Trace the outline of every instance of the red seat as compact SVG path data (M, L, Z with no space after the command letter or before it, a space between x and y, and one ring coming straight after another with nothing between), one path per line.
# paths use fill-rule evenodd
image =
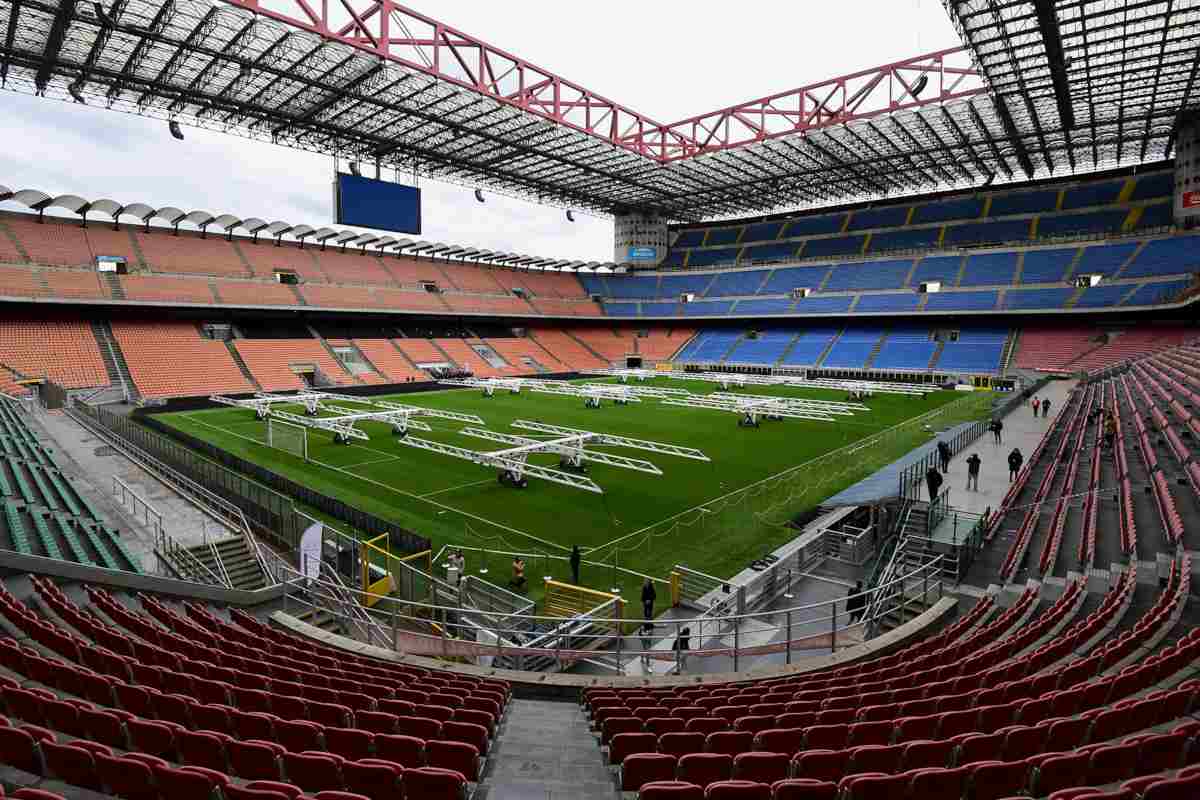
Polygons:
M958 800L963 794L969 772L968 767L958 767L953 769L933 768L912 770L905 773L909 778L909 797L925 800Z
M688 754L681 757L678 762L678 776L679 780L695 784L703 788L714 782L730 780L732 772L733 757L727 754L706 752Z
M178 734L176 744L181 763L205 767L224 772L230 771L227 755L227 746L234 740L226 734L208 731L183 731Z
M987 761L974 763L969 767L968 788L968 796L975 800L1001 800L1021 793L1025 787L1028 770L1024 762L1009 762Z
M453 741L459 741L473 745L481 755L486 755L489 747L488 730L483 726L467 722L450 721L442 724L441 739Z
M685 727L685 731L690 732L698 732L705 735L729 729L729 724L724 718L708 717L688 719Z
M705 752L706 735L695 732L684 732L682 733L669 733L659 736L657 746L658 752L677 757L691 753Z
M644 726L645 731L660 736L667 733L683 732L685 728L685 720L677 717L655 717L645 721Z
M1005 731L1004 760L1012 762L1022 761L1027 758L1043 751L1046 740L1047 730L1038 727L1026 726L1014 726Z
M470 782L478 782L479 751L472 745L464 742L435 740L427 742L425 748L426 758L429 766L451 770L459 772Z
M780 753L752 751L738 754L734 757L733 768L733 773L735 780L769 784L789 777L790 761L790 755Z
M956 746L953 741L919 741L909 743L903 747L900 769L907 770L930 768L944 768L948 766L953 758Z
M394 735L380 734L375 736L376 755L380 758L400 765L406 769L419 767L425 765L425 740L407 735Z
M615 735L609 744L608 763L612 765L620 765L626 756L635 753L653 753L657 751L658 739L655 735L647 733L622 733Z
M148 765L136 759L115 757L99 754L94 757L97 774L102 784L107 788L108 792L126 800L159 800L160 795L152 768Z
M1049 795L1058 790L1088 784L1088 775L1089 759L1087 755L1078 753L1053 757L1042 761L1035 771L1031 786L1039 796Z
M195 704L189 709L192 720L197 730L201 730L232 734L234 730L231 715L233 708L220 705L209 705Z
M248 780L280 780L280 770L279 759L285 751L283 747L273 742L258 740L249 740L245 741L234 739L227 745L227 753L233 774Z
M120 717L113 712L99 709L81 709L79 713L80 722L87 731L87 738L94 740L113 747L124 749L130 749L125 727Z
M403 770L400 766L383 761L367 759L356 762L348 762L342 765L343 776L347 790L366 796L374 800L402 800L403 792L401 781Z
M296 785L307 792L342 789L343 785L338 760L330 755L311 753L288 753L283 754L281 761L287 781Z
M399 734L427 740L440 738L442 731L442 723L432 719L416 716L397 716L397 730Z
M754 734L748 731L722 731L709 734L706 738L705 748L706 752L727 754L731 756L752 751L753 749Z
M842 800L877 800L881 798L896 798L905 796L909 777L904 775L887 775L870 773L872 774L853 775L846 777L839 785Z
M1139 744L1134 743L1117 745L1096 747L1091 753L1086 783L1100 785L1120 782L1134 776L1136 770L1147 772L1160 771L1157 767L1141 770L1138 761Z
M96 771L93 753L81 747L53 742L43 741L40 746L45 763L45 771L48 776L57 778L72 785L101 792L102 787Z
M608 745L614 736L625 733L641 733L644 729L644 724L642 720L636 717L628 716L606 718L601 726L601 745Z
M889 721L879 721L877 722L863 722L850 725L847 740L848 746L873 745L886 745L891 743L893 734L893 723Z
M838 790L837 784L826 781L794 778L776 782L772 787L772 800L835 800Z
M705 800L771 800L771 784L740 780L731 780L713 783L708 786L704 794Z
M373 735L368 731L358 729L326 727L323 732L326 749L330 752L341 756L349 760L356 760L370 757L373 749Z
M896 771L906 745L866 745L849 749L847 773L876 773L889 774Z
M273 723L274 733L274 740L283 746L285 750L292 752L300 752L323 749L322 738L323 726L303 720L279 720Z
M460 800L466 788L466 778L460 774L449 770L431 767L422 767L404 771L403 783L406 798L421 798L421 800Z
M184 729L174 724L163 722L155 722L134 718L126 722L126 730L129 736L130 745L129 749L151 754L172 761L178 761L175 739L176 731L182 732Z
M640 790L644 784L660 781L673 781L675 776L677 760L675 756L662 753L634 753L625 757L621 766L621 788L623 792L635 792Z
M752 715L739 717L733 721L733 727L735 731L746 731L754 733L774 727L774 715Z
M1150 785L1142 796L1140 800L1194 800L1200 792L1200 777L1191 777L1160 781Z
M158 766L153 769L162 797L168 797L172 800L209 800L213 793L214 788L222 784L212 775L193 768L176 769L168 766Z
M644 784L638 796L639 800L704 800L704 789L694 784L682 781L663 781Z
M1185 733L1158 734L1147 736L1138 743L1136 756L1132 759L1139 771L1144 773L1170 770L1182 767L1189 754L1189 736ZM1197 745L1193 742L1192 749L1196 749Z
M42 774L41 758L35 738L27 731L13 727L0 727L0 763L8 764L25 772L36 774Z
M961 765L993 760L1003 752L1005 733L981 733L955 737L958 750L954 760L956 764Z
M796 777L807 778L823 781L839 781L844 775L848 758L848 752L844 750L806 750L799 753L793 760L795 766L793 773Z

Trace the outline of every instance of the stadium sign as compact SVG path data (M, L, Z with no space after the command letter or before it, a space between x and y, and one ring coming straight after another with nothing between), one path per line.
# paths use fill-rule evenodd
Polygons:
M657 258L657 248L650 246L630 246L628 253L628 257L630 261L655 261Z

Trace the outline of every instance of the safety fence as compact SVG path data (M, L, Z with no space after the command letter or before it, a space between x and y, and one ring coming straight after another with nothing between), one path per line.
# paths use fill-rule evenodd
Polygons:
M180 473L239 509L257 532L276 544L290 550L298 546L301 535L313 520L294 509L294 502L304 503L369 535L387 534L397 548L413 553L430 548L428 540L387 521L296 483L273 472L180 431L168 428L148 414L135 420L101 408L74 401L70 407L71 412L92 426L98 426Z
M289 590L285 611L322 610L334 616L348 636L357 638L356 631L387 631L390 645L399 652L490 666L527 666L541 662L559 670L581 661L609 666L621 674L675 674L741 667L745 658L767 658L790 664L795 655L829 652L864 641L864 610L870 603L880 615L910 616L937 603L950 586L941 555L867 593L763 611L736 613L734 601L718 603L701 615L663 620L644 620L628 616L616 598L587 613L566 615L513 615L505 627L485 632L465 617L462 607L416 603L383 598L367 609L357 588L334 586L323 580L306 581L294 570L285 581ZM369 620L366 626L343 610L343 591L360 595L358 605Z

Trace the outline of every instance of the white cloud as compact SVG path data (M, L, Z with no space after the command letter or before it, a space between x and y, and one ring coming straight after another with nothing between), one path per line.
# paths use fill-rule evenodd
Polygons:
M713 1L647 3L616 0L600 7L541 0L502 4L463 0L441 0L436 4L416 4L417 9L664 123L753 98L959 43L941 4L935 0L841 0L836 3L780 3L776 0L744 0L734 6ZM0 142L0 183L13 187L148 203L316 225L330 224L332 163L325 157L190 128L183 143L171 139L162 122L10 94L0 95ZM564 258L605 261L612 257L612 222L579 213L571 224L561 210L487 193L487 203L476 203L472 190L422 179L424 238Z

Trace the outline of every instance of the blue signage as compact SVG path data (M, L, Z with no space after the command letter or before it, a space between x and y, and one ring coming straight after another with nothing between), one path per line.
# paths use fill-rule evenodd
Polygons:
M650 246L630 246L628 253L629 261L655 261L657 258L657 248Z

